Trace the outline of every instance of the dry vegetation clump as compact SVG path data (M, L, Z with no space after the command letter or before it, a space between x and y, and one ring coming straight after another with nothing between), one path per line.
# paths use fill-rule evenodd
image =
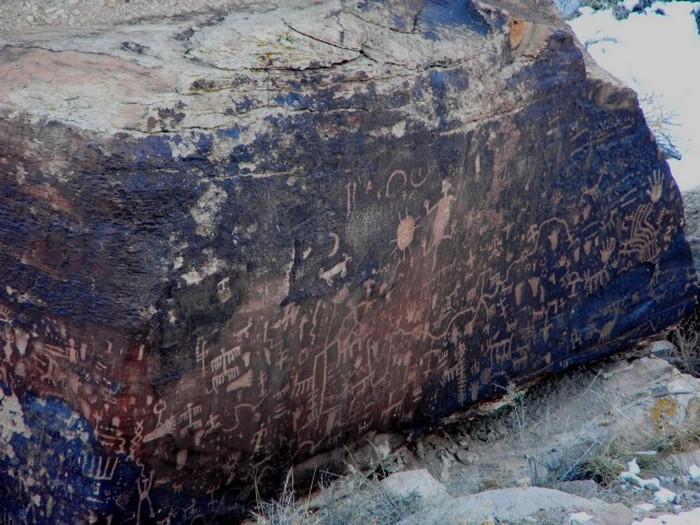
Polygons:
M700 377L700 308L696 308L695 312L670 333L669 340L675 345L676 349L668 361L684 373L690 374L696 377Z
M416 494L405 496L397 496L384 487L376 473L366 477L356 469L351 467L351 473L336 480L320 489L320 494L312 503L297 501L293 492L287 492L277 501L261 502L248 525L393 525L419 510L422 504L420 496Z

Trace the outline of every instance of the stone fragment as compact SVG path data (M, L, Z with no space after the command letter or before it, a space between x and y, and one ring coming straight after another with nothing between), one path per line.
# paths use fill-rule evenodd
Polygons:
M592 521L591 525L631 525L634 520L634 515L630 509L623 504L619 503L615 503L597 513Z
M658 504L665 504L672 503L676 502L677 498L676 493L668 489L664 488L661 488L654 493L654 502Z
M478 455L474 453L467 450L462 449L458 449L456 453L456 457L462 464L469 465L475 463L479 459Z
M564 492L586 498L598 497L598 487L594 480L574 480L572 481L560 482L557 487L560 490Z
M489 490L476 494L439 501L434 506L425 508L418 514L402 521L402 525L423 525L427 523L435 525L445 525L457 523L478 523L482 520L493 519L497 523L519 522L543 512L550 512L560 515L566 515L578 512L584 512L594 515L603 512L611 506L601 501L582 498L555 490L537 487Z
M569 515L569 525L590 525L593 521L593 516L585 512L577 512Z
M688 467L688 473L691 481L696 483L700 482L700 468L695 464L693 464Z
M381 483L388 491L398 497L408 497L415 493L424 499L435 498L443 498L448 496L447 491L442 483L437 480L425 469L414 470L395 473L382 480Z

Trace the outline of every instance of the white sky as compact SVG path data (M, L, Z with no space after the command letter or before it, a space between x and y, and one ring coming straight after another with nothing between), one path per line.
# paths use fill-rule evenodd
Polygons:
M700 38L691 11L696 4L689 2L657 3L644 14L632 13L627 20L616 21L609 10L594 12L587 8L582 9L584 15L568 22L581 42L587 45L589 52L602 67L640 93L640 100L645 95L653 95L656 104L675 114L674 120L679 126L670 128L677 139L675 143L683 157L681 161L669 160L671 170L681 190L686 190L700 185ZM664 9L666 17L653 13L656 8Z

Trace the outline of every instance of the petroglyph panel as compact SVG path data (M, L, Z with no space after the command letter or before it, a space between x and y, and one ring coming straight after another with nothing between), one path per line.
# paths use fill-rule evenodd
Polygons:
M633 92L600 80L549 5L494 1L489 9L471 3L418 1L281 6L258 16L252 3L235 12L111 29L105 37L42 36L32 47L20 38L0 50L0 378L0 429L0 504L7 520L32 523L192 524L226 522L243 514L256 486L265 493L277 489L291 466L358 440L369 431L416 432L471 404L503 395L507 388L615 351L678 320L694 303L697 290L683 227L681 198L644 122ZM85 71L77 95L74 75L37 76L32 67L50 62L42 71L61 71L61 53L106 55L92 66L108 75L125 56L116 42L149 42L120 73L135 80L104 112L91 112L101 75ZM262 47L251 44L258 17L269 23ZM249 60L229 49L259 50ZM222 47L233 34L242 40L233 47ZM309 57L331 48L318 63ZM55 489L68 473L67 489Z

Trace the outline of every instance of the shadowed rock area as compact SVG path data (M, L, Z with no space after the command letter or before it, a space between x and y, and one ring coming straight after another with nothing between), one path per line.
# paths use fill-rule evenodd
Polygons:
M0 342L4 352L0 367L0 517L19 523L225 524L244 513L256 486L264 493L280 487L291 465L302 465L297 476L340 458L330 453L372 431L417 433L461 409L570 366L606 355L678 321L693 308L698 288L684 231L681 197L645 123L635 95L590 63L548 1L340 1L240 2L230 10L98 28L15 29L0 33Z

